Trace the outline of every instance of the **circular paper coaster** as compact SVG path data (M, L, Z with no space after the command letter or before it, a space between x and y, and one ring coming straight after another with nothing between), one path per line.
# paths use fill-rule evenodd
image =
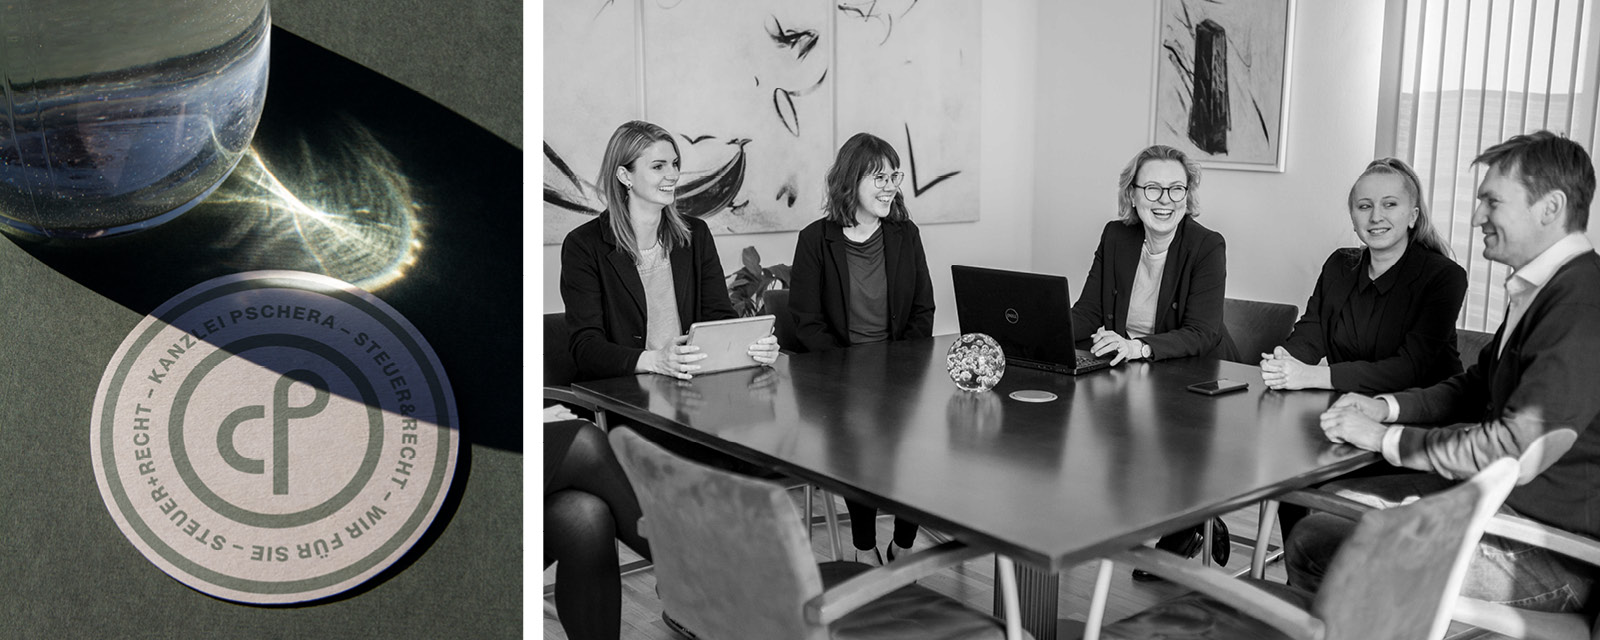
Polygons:
M145 317L123 342L104 372L96 397L90 434L95 478L109 512L129 541L150 561L189 587L221 598L252 603L291 603L323 598L358 586L402 557L428 528L450 488L459 446L454 399L440 361L416 329L388 304L351 285L326 276L294 271L258 271L213 279L183 292Z
M1040 403L1048 402L1056 400L1059 396L1050 392L1038 390L1020 390L1010 393L1009 397L1016 400L1025 402Z

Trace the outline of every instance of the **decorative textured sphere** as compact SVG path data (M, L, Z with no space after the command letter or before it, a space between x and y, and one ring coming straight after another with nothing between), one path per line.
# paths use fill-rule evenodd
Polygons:
M954 341L947 352L947 369L951 378L958 387L966 391L980 392L992 389L1001 379L1005 370L1005 356L999 344L992 337L979 333L969 333L961 336Z

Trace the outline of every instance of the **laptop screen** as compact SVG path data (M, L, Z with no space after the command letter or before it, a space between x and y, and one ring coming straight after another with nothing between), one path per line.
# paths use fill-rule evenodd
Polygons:
M1072 338L1071 303L1067 278L1061 276L1002 270L953 264L952 274L960 331L964 333L983 333L995 339L1001 346L1007 357L1056 364L1073 364L1076 354Z

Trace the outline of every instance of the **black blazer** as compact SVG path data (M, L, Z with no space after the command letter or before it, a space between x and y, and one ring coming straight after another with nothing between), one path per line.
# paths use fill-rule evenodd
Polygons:
M1151 361L1200 355L1236 361L1238 352L1224 325L1226 253L1224 237L1185 215L1174 234L1158 293L1156 320L1152 335L1140 339L1152 349ZM1113 221L1106 224L1082 293L1071 311L1075 341L1087 340L1098 327L1105 327L1127 337L1127 308L1144 241L1144 226Z
M790 309L801 345L783 345L795 351L821 351L850 346L848 323L849 276L843 227L825 219L819 219L805 227L798 235L791 276ZM918 227L910 221L893 222L886 219L881 222L889 305L889 340L931 336L935 308L930 277Z
M1329 358L1332 384L1336 390L1373 394L1432 385L1462 371L1457 350L1455 324L1467 287L1466 272L1450 258L1413 244L1393 267L1395 279L1379 305L1377 324L1353 326L1359 344L1345 344L1341 339L1336 350L1333 322L1358 284L1367 263L1363 258L1364 248L1339 248L1326 260L1303 315L1282 346L1297 359L1314 365L1324 357ZM1352 361L1335 352L1369 352L1377 359Z
M633 259L619 247L610 226L610 213L605 213L569 232L562 245L560 287L570 332L569 350L576 364L578 381L630 375L644 349L647 320L645 291ZM670 255L679 320L683 329L696 322L737 317L729 301L724 274L709 227L700 219L685 217L691 236L688 246L676 248Z

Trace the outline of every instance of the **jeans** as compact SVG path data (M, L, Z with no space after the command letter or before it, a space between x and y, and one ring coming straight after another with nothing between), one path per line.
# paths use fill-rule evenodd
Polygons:
M1464 596L1523 609L1552 612L1585 611L1594 579L1594 569L1579 561L1523 543L1485 535L1471 557L1460 593ZM1340 545L1354 530L1356 522L1332 514L1315 513L1296 524L1286 544L1286 561L1290 584L1315 592ZM1361 503L1380 508L1398 506L1451 487L1456 483L1432 474L1407 474L1347 480L1329 484L1323 489ZM1499 513L1519 515L1509 507L1501 506Z

